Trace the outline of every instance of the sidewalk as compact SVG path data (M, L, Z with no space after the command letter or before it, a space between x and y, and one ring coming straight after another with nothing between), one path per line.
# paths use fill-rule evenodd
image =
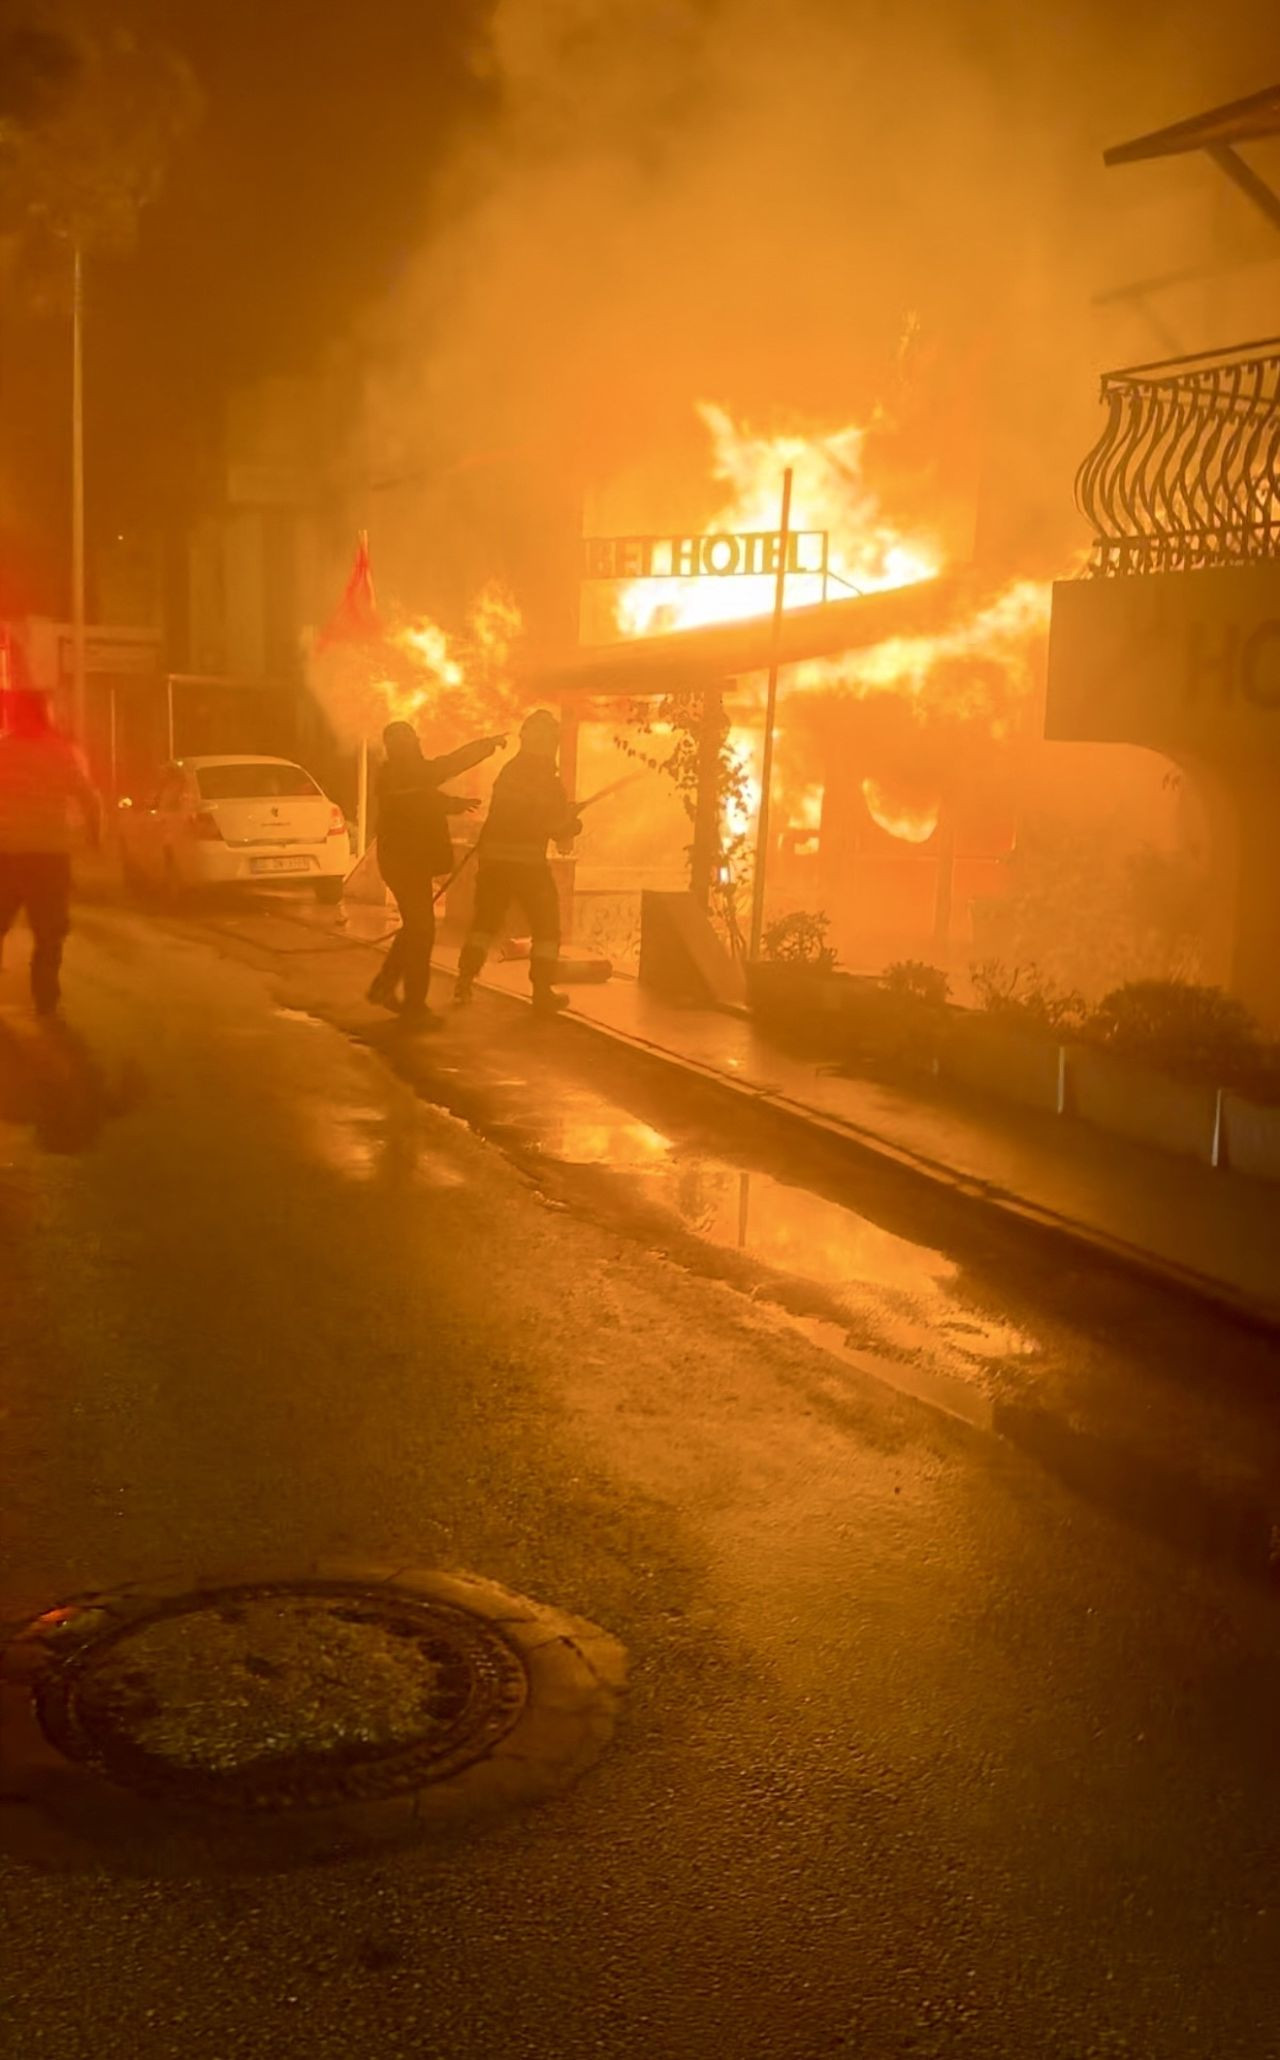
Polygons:
M616 977L604 985L573 987L564 1023L616 1042L727 1094L763 1104L781 1119L846 1139L852 1148L889 1159L918 1174L1228 1308L1252 1322L1280 1329L1280 1189L1092 1129L1081 1122L948 1093L908 1094L874 1082L837 1077L766 1044L747 1018L708 1009L680 1009L656 999L633 980ZM527 1005L527 965L513 961L488 964L480 985ZM441 943L434 958L439 971L453 974L457 950Z

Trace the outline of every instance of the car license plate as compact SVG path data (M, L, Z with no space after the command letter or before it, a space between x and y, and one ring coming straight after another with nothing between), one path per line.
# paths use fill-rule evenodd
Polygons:
M309 859L300 856L254 858L250 862L250 870L256 874L307 871L309 867Z

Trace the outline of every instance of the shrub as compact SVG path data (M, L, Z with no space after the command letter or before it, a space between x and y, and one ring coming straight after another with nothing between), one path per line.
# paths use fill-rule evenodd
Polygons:
M835 965L836 952L824 942L830 921L825 914L795 911L774 921L763 931L762 948L765 958L776 963L806 966L818 970L826 970Z
M941 1007L946 1003L949 992L949 979L944 971L919 961L906 960L895 963L886 968L882 977L885 988L891 993L935 1007Z
M1169 980L1142 980L1123 985L1106 995L1086 1021L1085 1034L1107 1047L1173 1071L1191 1072L1226 1084L1265 1069L1266 1055L1258 1027L1244 1005L1219 988Z
M1062 1035L1080 1027L1087 1015L1087 1004L1078 992L1060 987L1034 966L1020 965L1008 967L998 960L987 960L970 967L971 979L979 1007L994 1017L1034 1030L1050 1031Z

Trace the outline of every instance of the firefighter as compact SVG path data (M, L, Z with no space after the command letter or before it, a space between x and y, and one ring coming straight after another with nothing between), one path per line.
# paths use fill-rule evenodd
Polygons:
M100 805L78 751L51 725L44 696L31 689L23 673L8 697L8 728L0 737L0 946L17 915L25 909L33 940L29 980L36 1013L52 1018L59 1007L61 960L69 923L73 813L82 814L91 847L99 844L101 825Z
M582 828L558 775L559 723L548 710L532 712L521 727L519 752L497 775L477 852L478 863L472 927L460 955L455 1000L460 1005L470 1001L474 982L513 902L521 907L531 930L530 973L534 1007L549 1013L566 1006L568 998L553 986L560 948L559 900L547 853L549 838L565 854Z
M435 877L452 871L453 853L446 817L477 808L476 800L440 794L441 783L475 766L505 744L505 736L486 737L435 759L425 759L415 730L405 721L390 723L382 734L386 756L378 778L377 859L382 878L397 902L401 923L385 963L368 990L369 1000L395 1010L398 990L403 981L404 999L400 1014L404 1027L420 1029L438 1028L442 1021L427 1005L435 927Z

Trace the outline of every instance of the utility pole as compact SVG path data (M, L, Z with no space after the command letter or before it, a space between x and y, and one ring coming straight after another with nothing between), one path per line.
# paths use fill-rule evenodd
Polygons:
M85 623L85 505L83 391L83 284L82 247L77 237L73 259L72 394L72 680L73 730L82 750L87 744L87 701Z
M790 516L793 476L792 467L784 470L770 664L768 679L760 791L755 852L749 958L754 962L760 955L764 913L769 830L770 802L778 680L788 555L790 543Z

